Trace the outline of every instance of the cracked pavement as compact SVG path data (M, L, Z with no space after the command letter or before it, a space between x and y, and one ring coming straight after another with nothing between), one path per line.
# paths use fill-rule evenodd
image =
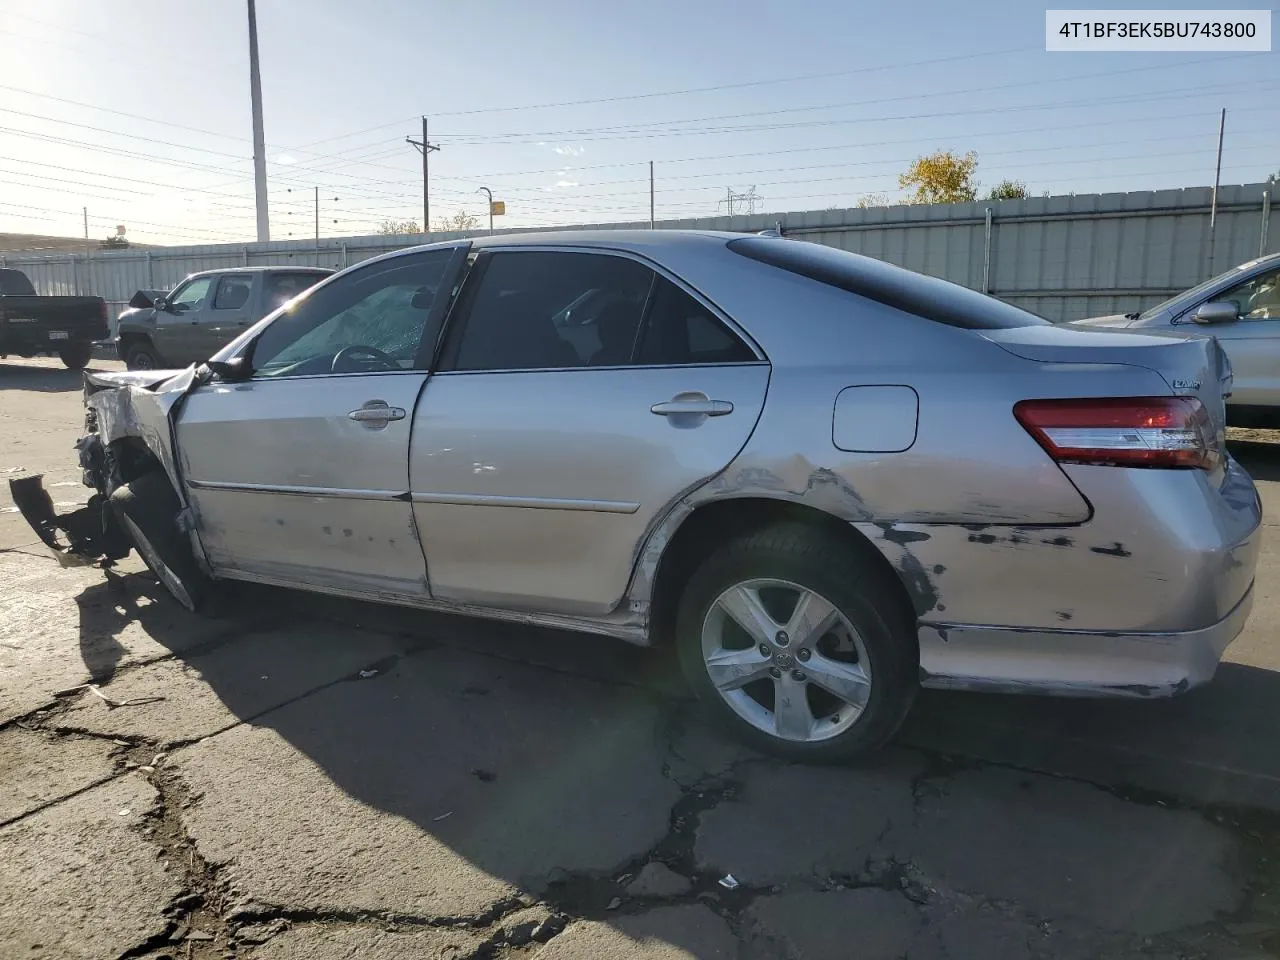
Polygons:
M1102 703L926 693L896 743L856 766L801 767L758 756L721 734L686 697L667 656L601 640L244 586L219 618L193 618L175 606L133 557L108 576L93 568L61 568L8 513L0 517L0 958L91 958L329 960L340 958L786 958L1256 958L1280 955L1280 656L1271 541L1265 543L1255 615L1212 686L1175 702ZM75 478L71 445L79 431L78 378L45 361L0 363L0 469L45 470L51 482ZM1262 480L1264 500L1279 498L1280 451L1257 441L1236 451Z

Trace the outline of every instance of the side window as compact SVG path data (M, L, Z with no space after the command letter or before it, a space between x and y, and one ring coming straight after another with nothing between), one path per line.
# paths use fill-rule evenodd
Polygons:
M1254 320L1280 319L1280 269L1262 274L1232 288L1214 298L1215 301L1231 302L1235 304L1241 319Z
M487 262L477 288L469 293L459 341L450 346L448 368L462 371L556 369L629 364L643 310L655 274L634 260L607 254L530 251L496 252Z
M672 365L749 362L757 359L751 349L733 332L696 300L665 278L659 278L642 336L636 363L647 365Z
M413 370L421 343L434 342L439 330L427 330L427 322L453 250L446 249L395 257L360 269L300 300L270 323L254 345L251 359L256 377L276 377Z
M252 288L252 277L245 275L232 275L221 278L215 293L212 306L216 310L233 310L243 308L249 298Z
M267 312L273 311L305 290L324 279L324 275L316 274L269 274L266 281L266 302Z
M180 287L170 299L170 303L176 312L184 312L199 309L201 303L205 298L215 278L211 277L199 277Z

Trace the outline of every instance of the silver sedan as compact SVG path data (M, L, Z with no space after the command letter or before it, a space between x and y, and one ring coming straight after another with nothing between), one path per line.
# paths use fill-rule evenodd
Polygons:
M197 610L223 580L241 580L609 635L639 644L674 644L690 683L716 714L759 747L802 760L852 755L885 743L906 716L918 686L1139 697L1175 694L1207 680L1250 612L1261 513L1253 482L1224 449L1224 363L1215 341L1064 329L973 291L830 248L780 237L664 231L534 234L429 245L367 261L330 278L256 325L206 363L181 371L86 376L89 431L79 445L85 480L96 492L86 509L56 517L37 477L16 481L13 496L46 542L68 561L123 557L133 547L180 602Z

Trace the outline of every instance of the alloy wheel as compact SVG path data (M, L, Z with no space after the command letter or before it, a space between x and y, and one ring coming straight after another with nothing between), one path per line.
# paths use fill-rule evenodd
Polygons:
M708 610L703 623L701 641L704 664L713 687L735 713L762 732L792 742L819 742L839 735L857 723L867 705L872 681L869 657L859 633L833 603L811 589L780 579L754 579L734 584L719 595Z

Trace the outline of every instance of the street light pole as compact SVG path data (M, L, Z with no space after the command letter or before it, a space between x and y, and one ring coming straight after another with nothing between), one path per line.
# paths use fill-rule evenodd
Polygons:
M257 238L259 242L267 242L270 238L267 193L265 143L256 19L255 0L247 0L248 10L250 70L256 204Z
M489 206L489 232L493 233L493 201L491 188L481 187L476 191L485 193L487 197Z

